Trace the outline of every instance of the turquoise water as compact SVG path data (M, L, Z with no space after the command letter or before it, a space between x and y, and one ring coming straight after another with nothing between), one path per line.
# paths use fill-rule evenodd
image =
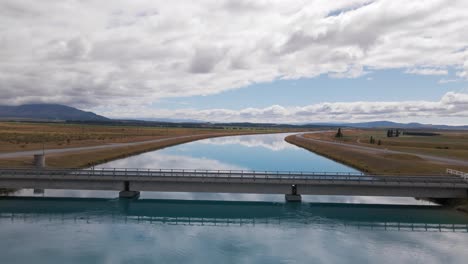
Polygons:
M282 195L199 194L193 193L159 193L143 192L139 201L119 201L116 192L46 190L40 194L34 194L32 190L22 190L13 196L0 198L0 263L393 263L466 263L468 253L465 249L468 239L468 216L410 198L305 196L302 204L286 204ZM355 171L350 168L283 142L284 135L257 135L220 138L198 141L103 164L98 167L112 167L267 170L335 171Z
M293 171L317 171L340 172L355 172L356 170L346 166L314 154L306 150L299 148L284 141L285 134L274 134L272 135L262 135L240 136L213 138L185 144L120 160L107 163L97 167L108 167L112 168L116 167L127 168L131 167L146 168L218 169L248 170Z

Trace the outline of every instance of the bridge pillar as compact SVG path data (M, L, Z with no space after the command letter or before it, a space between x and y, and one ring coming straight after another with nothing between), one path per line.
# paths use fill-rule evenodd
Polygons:
M291 185L291 194L286 194L285 196L285 200L288 202L301 202L302 199L300 194L297 193L297 185Z
M128 181L124 181L124 190L119 192L119 198L138 198L140 196L140 192L138 191L131 191L130 188L130 182Z

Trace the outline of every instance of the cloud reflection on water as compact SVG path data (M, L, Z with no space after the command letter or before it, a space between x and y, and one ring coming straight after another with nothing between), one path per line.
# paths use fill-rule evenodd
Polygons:
M467 235L463 233L399 232L357 229L328 228L324 225L319 228L307 225L298 226L280 225L235 225L229 226L165 225L145 223L92 223L67 221L50 223L20 221L1 224L0 229L0 248L9 249L2 253L2 260L6 263L154 263L156 260L161 263L223 263L228 259L234 263L418 263L465 263L468 253L465 249Z
M263 135L236 136L207 139L171 147L113 161L95 167L98 168L114 168L169 169L173 168L182 169L244 170L260 169L291 168L305 168L301 170L312 170L316 167L331 171L352 171L352 169L340 164L299 148L284 141L284 137L289 134L269 134ZM254 194L199 193L142 192L141 198L166 199L212 200L267 201L284 202L284 195ZM374 203L383 204L429 204L428 202L418 201L413 198L387 197L341 196L308 196L303 196L303 200L307 202L365 203L370 204ZM117 197L117 192L109 191L50 190L46 190L44 196L67 197ZM33 196L32 190L23 190L14 195L23 196Z
M238 145L250 148L258 147L267 149L273 151L281 151L287 149L293 149L297 148L297 147L284 141L284 138L288 135L295 133L289 133L283 134L275 134L265 135L261 137L255 136L237 136L217 138L212 138L200 141L201 144L208 144L220 146L227 145Z
M96 169L103 168L127 168L150 169L193 169L202 170L206 169L227 170L246 170L249 168L226 163L220 161L203 157L195 157L179 155L175 155L154 151L145 154L127 158L109 162L95 167Z

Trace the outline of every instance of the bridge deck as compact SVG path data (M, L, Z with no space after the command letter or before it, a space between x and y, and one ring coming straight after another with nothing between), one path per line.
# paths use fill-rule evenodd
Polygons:
M423 197L446 198L467 197L468 181L460 176L445 175L367 175L360 173L339 173L246 171L206 170L150 170L128 169L101 169L97 170L89 169L62 169L58 170L46 169L0 169L0 188L70 189L109 190L121 190L179 192L211 192L291 194L291 187L295 184L298 194L327 195L357 195L390 196Z

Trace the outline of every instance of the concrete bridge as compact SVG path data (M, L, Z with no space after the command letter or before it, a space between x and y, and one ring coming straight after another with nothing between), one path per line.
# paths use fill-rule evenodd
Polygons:
M468 181L460 176L452 175L367 175L360 173L333 173L250 171L202 170L151 170L127 169L0 169L0 188L26 189L67 189L90 190L113 190L120 191L120 197L125 198L139 197L139 191L237 193L270 194L285 194L288 201L301 201L301 195L341 195L374 196L416 197L431 198L468 198Z

